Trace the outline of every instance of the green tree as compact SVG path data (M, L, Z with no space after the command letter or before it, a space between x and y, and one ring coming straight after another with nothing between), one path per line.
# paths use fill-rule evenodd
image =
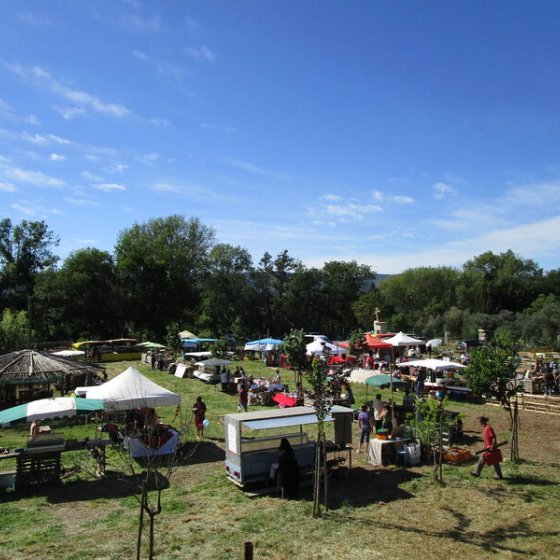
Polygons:
M324 309L327 319L327 326L326 331L328 335L344 338L356 327L352 305L370 286L375 281L375 274L369 266L359 264L355 261L346 262L342 261L330 261L325 264L322 270L324 279L323 293L325 298Z
M25 348L27 344L28 332L27 315L25 311L14 311L10 309L5 309L2 313L0 321L0 354L20 350Z
M515 407L512 406L512 400L517 391L514 382L516 366L517 346L513 338L507 332L496 336L487 346L473 349L471 356L471 362L465 370L465 376L471 390L476 394L495 398L509 413L512 434L511 449L511 460L518 459L517 416L517 406L515 400Z
M43 327L50 325L43 333L57 334L76 340L83 338L113 338L121 334L120 310L116 272L112 256L108 252L93 248L86 248L72 252L65 260L59 271L49 271L38 276L36 286L37 315L41 314Z
M514 312L520 312L533 301L542 282L543 275L541 269L531 259L521 259L510 250L498 255L488 251L467 262L463 267L463 273L457 289L458 304L462 308L489 314L497 313L504 309Z
M299 401L303 399L303 394L302 375L308 364L308 359L306 353L306 344L304 331L300 329L292 329L288 334L284 336L283 342L281 346L281 351L286 355L288 363L296 372L298 396Z
M27 298L32 295L36 276L40 271L55 267L58 257L52 253L52 248L58 245L59 240L43 221L23 221L18 225L13 225L10 219L2 219L0 223L0 293L2 297L0 301L0 309L7 307L19 309L26 309L28 305ZM2 300L7 303L2 305Z
M201 285L207 275L208 257L209 252L214 243L214 231L195 218L186 219L178 214L164 218L153 219L143 224L137 224L119 234L115 252L116 264L122 296L122 300L125 304L124 312L136 330L148 329L160 337L164 336L165 324L171 322L193 324L198 312L201 296Z
M209 329L215 336L231 333L235 324L239 330L239 323L249 326L249 314L253 293L247 280L252 271L252 258L246 249L225 244L217 244L211 249L208 259L208 272L202 288L202 298L200 318L197 323L199 329Z

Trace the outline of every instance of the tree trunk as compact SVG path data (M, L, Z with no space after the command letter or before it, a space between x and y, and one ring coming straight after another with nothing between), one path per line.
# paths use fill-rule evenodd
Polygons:
M146 502L146 497L147 491L146 484L144 481L142 485L142 490L140 500L140 509L138 525L137 546L136 556L136 560L140 560L141 556L141 546L143 527L145 506Z

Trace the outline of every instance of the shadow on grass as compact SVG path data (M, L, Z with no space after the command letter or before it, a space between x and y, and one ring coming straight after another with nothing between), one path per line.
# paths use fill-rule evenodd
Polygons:
M508 484L523 485L546 486L558 486L558 483L550 480L545 479L541 477L526 475L516 474L518 475L510 475L505 478L505 480Z
M412 533L424 537L446 540L450 539L457 542L479 548L481 553L505 553L514 554L518 557L534 557L533 553L529 550L524 550L518 547L505 543L505 541L514 541L525 538L530 535L534 539L556 537L560 536L560 531L539 531L530 526L526 521L522 520L486 531L479 531L471 529L471 520L465 514L450 507L444 507L450 517L450 521L453 525L450 529L442 531L425 529L419 526L406 526L406 522L399 522L398 526L393 523L388 523L378 519L369 522L376 530L385 529L392 531L396 529L405 533ZM328 517L335 519L355 521L364 524L364 520L335 512L331 512Z
M144 478L142 474L126 476L109 470L104 478L92 480L76 480L55 485L30 487L3 495L3 502L14 502L31 496L45 497L50 504L57 504L81 501L105 499L110 500L122 498L140 494L141 486ZM149 490L158 488L164 489L169 487L169 480L159 472L153 472L149 482Z
M208 440L184 442L177 451L176 458L176 465L192 465L196 464L217 462L225 460L225 453L223 449L211 441Z
M335 510L346 507L367 507L374 503L389 503L393 501L411 499L414 495L400 488L401 484L425 476L418 473L404 469L392 470L387 469L373 470L360 467L355 467L348 471L344 471L329 478L328 492L329 510ZM311 484L301 489L301 499L312 501L313 489Z

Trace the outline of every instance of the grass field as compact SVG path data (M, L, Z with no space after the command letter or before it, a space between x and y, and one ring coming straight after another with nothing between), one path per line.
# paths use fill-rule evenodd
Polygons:
M251 498L225 479L223 463L223 427L219 417L236 409L236 398L196 380L179 379L165 373L153 372L140 363L117 363L110 366L112 376L132 364L153 380L183 395L183 409L188 412L197 395L202 395L208 407L209 426L188 463L177 467L163 496L163 510L156 520L156 557L162 559L222 560L243 558L243 541L253 541L255 560L350 558L356 560L386 557L397 559L422 558L447 559L516 558L548 559L559 558L560 526L558 507L560 500L560 416L521 413L520 452L523 460L516 464L504 462L505 481L495 481L487 468L479 480L469 476L472 465L444 466L444 485L434 483L431 466L409 468L375 468L367 464L363 455L354 455L353 468L347 475L334 477L330 480L331 506L322 519L313 519L310 493L306 489L299 501L284 501L275 496ZM69 560L134 558L138 509L132 485L127 484L118 454L108 451L108 476L102 480L91 477L90 459L82 452L64 454L67 470L80 463L85 469L64 479L63 485L30 493L7 492L1 495L0 560L31 558ZM496 406L449 402L446 408L463 413L466 436L473 450L480 447L480 430L475 418L482 413L489 415L500 440L508 437L508 416ZM27 434L27 426L0 431L0 446L21 447ZM60 420L57 428L70 437L94 436L96 424L72 424ZM255 362L242 365L253 374L272 375L261 365ZM365 387L354 387L357 404L365 399ZM159 411L166 422L173 418L174 410ZM282 379L293 386L293 373L285 371ZM7 460L1 470L12 468ZM187 421L182 425L191 434Z

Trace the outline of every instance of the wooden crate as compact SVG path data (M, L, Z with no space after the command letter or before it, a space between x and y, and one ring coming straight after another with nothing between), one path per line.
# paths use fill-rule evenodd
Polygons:
M57 484L60 482L62 470L61 463L61 452L40 453L31 454L23 454L17 457L17 467L15 481L16 488L26 488L31 486L40 485Z

